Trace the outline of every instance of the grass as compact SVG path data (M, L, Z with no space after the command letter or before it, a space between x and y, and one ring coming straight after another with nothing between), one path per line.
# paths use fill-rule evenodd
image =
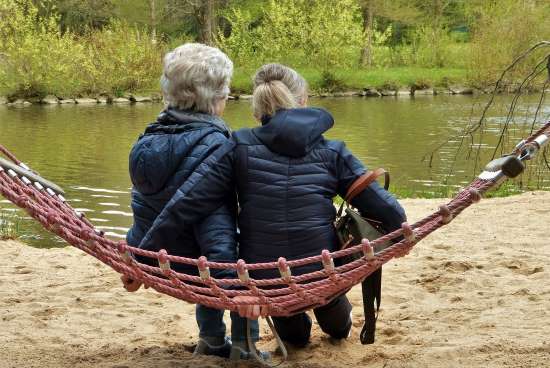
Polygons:
M344 90L361 90L366 87L385 88L407 88L414 85L431 87L446 86L456 83L467 84L467 69L441 68L396 67L395 67L390 68L368 70L359 68L349 69L336 69L331 73L342 83ZM252 91L252 77L257 68L253 67L237 67L235 70L232 85L232 90L236 93L243 93L250 94ZM318 92L323 90L323 71L319 69L307 68L301 68L299 67L295 69L309 82L312 92Z
M7 214L6 212L0 211L0 240L13 240L19 238L21 234L20 221L18 217L14 215Z

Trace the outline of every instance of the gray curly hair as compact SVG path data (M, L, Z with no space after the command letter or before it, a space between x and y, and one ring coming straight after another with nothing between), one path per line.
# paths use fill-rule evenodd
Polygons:
M176 48L165 55L164 60L163 72L160 82L165 101L168 106L183 109L191 109L198 112L214 114L217 103L228 96L230 91L229 87L233 71L233 64L226 54L216 48L196 43L187 43Z

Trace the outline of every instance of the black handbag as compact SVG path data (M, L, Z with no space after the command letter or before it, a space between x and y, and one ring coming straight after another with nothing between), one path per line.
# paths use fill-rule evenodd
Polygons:
M384 188L387 190L389 186L389 174L383 169L378 169L367 173L358 178L350 187L343 202L339 208L335 225L336 231L340 244L340 248L344 249L359 244L362 239L375 240L384 234L381 223L374 220L365 218L356 210L352 208L350 204L353 199L373 182L383 174L385 178ZM365 322L360 335L361 344L374 344L376 323L381 300L381 284L382 268L379 268L365 279L362 283L362 291ZM357 253L337 259L339 264L345 264L353 261L361 257L361 253ZM393 244L389 241L376 246L375 253L380 251Z

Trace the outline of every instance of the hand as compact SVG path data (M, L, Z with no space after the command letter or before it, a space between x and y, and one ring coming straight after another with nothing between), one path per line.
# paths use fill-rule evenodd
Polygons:
M260 317L264 317L268 315L269 309L267 305L259 305L259 297L247 296L236 296L233 300L237 302L245 303L248 305L237 305L237 312L241 317L250 319L255 320Z
M121 280L125 289L129 292L133 292L137 291L141 287L142 283L138 281L132 279L125 275L121 275ZM146 285L145 288L149 288Z

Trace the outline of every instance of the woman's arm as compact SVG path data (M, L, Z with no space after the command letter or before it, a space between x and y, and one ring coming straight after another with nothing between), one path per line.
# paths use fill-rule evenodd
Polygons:
M394 197L380 186L377 182L373 182L362 192L353 199L351 204L359 210L362 216L381 222L381 224L385 231L390 232L401 227L401 224L406 221L405 211ZM337 167L338 183L338 193L343 199L349 188L355 180L366 172L366 168L363 165L342 143L338 151Z
M236 144L230 139L202 163L198 167L185 183L180 187L159 215L140 243L140 248L151 250L158 250L163 248L163 243L167 243L174 235L195 224L229 201L233 201L234 193L233 166L233 150Z
M193 226L195 238L197 243L200 248L200 254L206 257L208 261L224 263L233 262L237 262L237 234L236 217L237 213L236 206L236 198L232 198L231 200L225 203L219 208L199 222ZM235 276L235 272L232 270L211 269L212 276L218 278L229 278Z

